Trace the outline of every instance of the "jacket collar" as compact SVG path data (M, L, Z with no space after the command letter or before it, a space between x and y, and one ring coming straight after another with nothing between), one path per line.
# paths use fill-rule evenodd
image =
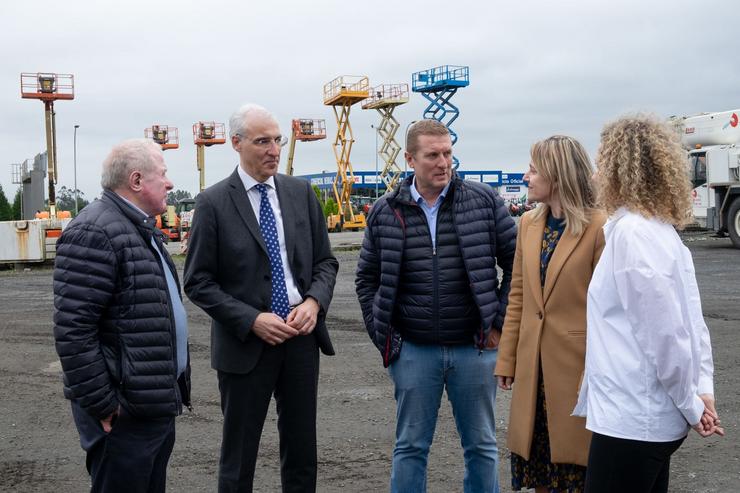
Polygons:
M111 190L105 189L102 195L101 200L109 202L115 205L127 219L128 219L148 238L156 234L161 240L164 234L156 228L156 219L153 217L148 217L117 194Z
M415 175L411 174L410 176L406 177L394 191L389 194L388 201L392 207L400 204L407 205L417 205L411 193L411 187ZM457 173L457 172L453 170L451 180L445 198L453 195L455 190L462 185L463 181Z

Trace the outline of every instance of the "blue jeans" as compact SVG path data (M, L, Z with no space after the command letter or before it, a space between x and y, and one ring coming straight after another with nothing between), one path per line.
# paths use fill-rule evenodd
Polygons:
M396 444L394 449L391 478L391 493L417 493L426 491L426 472L428 455L433 438L443 391L447 390L464 452L465 472L464 493L498 493L498 455L494 418L496 383L493 373L497 356L497 350L486 350L482 352L471 344L456 346L422 345L404 341L399 358L388 369L394 382L397 412Z

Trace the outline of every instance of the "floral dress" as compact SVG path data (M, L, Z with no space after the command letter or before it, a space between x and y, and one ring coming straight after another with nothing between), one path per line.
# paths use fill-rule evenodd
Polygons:
M541 363L539 369L539 381L534 424L534 430L530 453L530 459L526 460L515 453L511 454L512 487L516 491L526 488L533 488L537 486L545 486L552 492L583 493L586 467L574 464L556 464L551 462L547 418L547 409ZM544 287L547 267L564 229L563 221L549 215L544 229L540 259L540 273L541 287Z

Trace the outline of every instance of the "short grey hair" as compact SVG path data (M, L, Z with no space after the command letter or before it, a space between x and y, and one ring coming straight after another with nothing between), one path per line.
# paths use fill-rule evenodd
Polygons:
M259 116L265 117L272 120L277 124L277 120L274 115L262 106L252 103L248 103L243 105L232 114L229 120L229 137L231 138L238 134L239 135L245 135L245 130L249 120Z
M128 178L133 171L137 170L143 173L151 170L154 165L154 156L163 154L160 146L152 140L143 138L126 140L114 146L103 162L101 181L101 185L103 189L115 190L126 185Z

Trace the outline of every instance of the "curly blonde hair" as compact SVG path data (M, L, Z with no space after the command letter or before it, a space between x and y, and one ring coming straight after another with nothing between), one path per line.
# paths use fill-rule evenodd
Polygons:
M639 114L625 116L605 125L601 135L601 141L596 160L597 168L597 191L599 204L610 214L622 206L645 217L656 217L680 229L692 221L690 190L686 153L680 145L678 134L655 116Z

